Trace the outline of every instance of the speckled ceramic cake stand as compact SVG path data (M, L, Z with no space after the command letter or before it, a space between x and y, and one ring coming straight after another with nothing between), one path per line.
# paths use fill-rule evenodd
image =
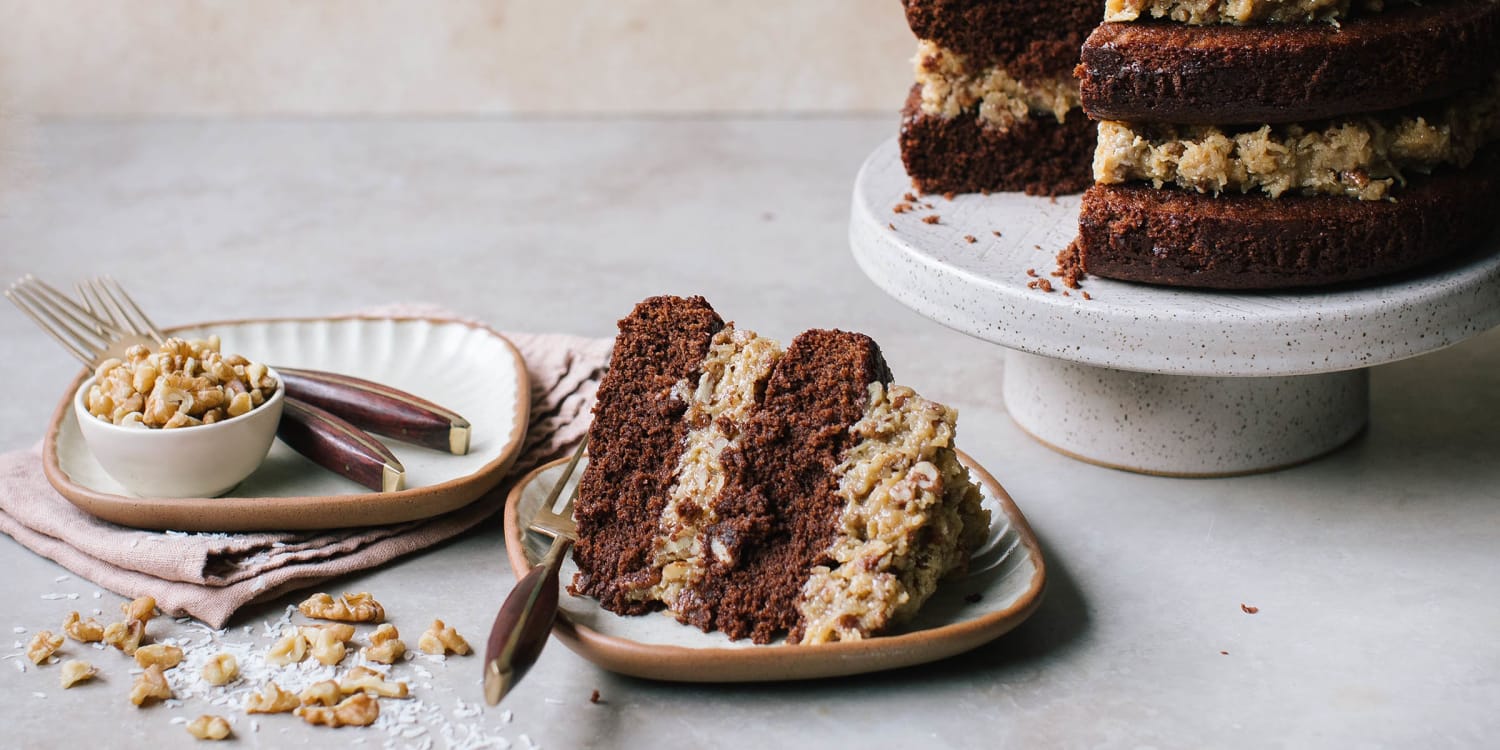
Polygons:
M1054 277L1055 254L1076 236L1077 196L1052 199L1005 194L923 198L934 206L898 214L892 210L911 189L894 140L879 147L863 165L855 184L850 239L858 264L881 289L912 309L947 326L1008 348L1003 389L1006 406L1019 426L1045 444L1086 461L1139 472L1188 476L1228 475L1273 470L1321 456L1351 440L1367 425L1369 367L1446 347L1500 323L1500 237L1489 240L1486 247L1461 249L1450 261L1373 285L1298 293L1222 293L1155 287L1091 278L1067 296ZM1055 284L1051 294L1028 288L1028 268Z

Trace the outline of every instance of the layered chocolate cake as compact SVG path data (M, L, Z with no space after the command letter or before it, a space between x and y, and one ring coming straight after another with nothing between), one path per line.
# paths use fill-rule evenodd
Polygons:
M953 447L956 412L893 383L876 343L862 334L831 330L806 330L785 347L723 321L703 298L656 297L641 302L621 323L609 370L601 384L575 514L580 538L573 554L580 570L569 589L619 614L634 615L665 608L683 622L765 644L785 632L790 642L814 643L858 639L880 633L914 614L946 576L965 571L970 553L988 534L988 512Z
M1130 281L1227 289L1276 289L1355 281L1405 270L1483 242L1496 228L1500 170L1500 1L1450 0L1423 5L1375 0L1109 0L1105 22L1085 42L1078 71L1084 110L1101 123L1092 167L1096 184L1084 194L1078 240L1068 254L1088 273Z
M920 41L915 63L917 80L903 110L900 144L903 160L916 188L924 192L1024 191L1031 194L1053 195L1081 191L1091 183L1089 164L1094 145L1094 127L1080 109L1079 87L1072 74L1081 43L1100 20L1099 0L903 0L909 25Z

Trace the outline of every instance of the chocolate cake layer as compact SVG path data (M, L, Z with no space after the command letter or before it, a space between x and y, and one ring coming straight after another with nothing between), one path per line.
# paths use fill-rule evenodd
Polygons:
M653 551L659 519L666 505L688 426L682 418L688 403L672 394L675 385L684 379L694 381L715 335L725 324L702 297L685 298L662 296L642 301L621 321L609 370L600 384L589 437L589 461L582 477L574 514L580 538L573 552L580 570L570 590L596 598L609 611L636 614L661 607L660 603L630 598L631 590L655 584L661 573L653 564Z
M727 480L714 505L717 522L705 530L713 552L700 585L683 592L677 600L679 618L705 629L718 628L734 639L747 637L764 644L787 630L795 641L800 620L799 601L810 567L822 563L836 534L844 502L838 495L837 466L854 439L849 428L863 417L869 382L889 382L890 374L875 342L862 334L812 329L796 336L774 367L759 406L743 427L738 444L725 450L722 458Z
M1102 9L1098 0L1031 0L1025 3L1006 0L903 0L909 25L918 38L931 41L973 59L976 65L999 65L1019 80L1028 81L1046 78L1069 70L1077 63L1079 46L1102 17Z
M1105 23L1085 40L1078 72L1084 110L1095 119L1150 123L1203 124L1276 124L1387 110L1438 99L1484 84L1500 65L1500 2L1489 0L1454 0L1440 4L1398 8L1341 25L1189 26L1165 22Z
M1361 280L1409 269L1446 255L1472 249L1496 229L1496 189L1500 187L1500 159L1490 152L1466 169L1413 177L1395 201L1361 201L1339 196L1283 196L1275 199L1255 194L1209 195L1144 185L1097 185L1084 193L1076 251L1084 271L1101 277L1155 284L1222 289L1275 289L1324 285Z
M997 191L1023 191L1035 195L1056 195L1081 191L1092 183L1091 161L1095 146L1095 126L1078 110L1071 110L1061 124L1049 113L1014 121L1007 130L985 125L976 112L950 117L922 113L920 85L913 88L904 109L899 142L906 171L919 191L935 193Z

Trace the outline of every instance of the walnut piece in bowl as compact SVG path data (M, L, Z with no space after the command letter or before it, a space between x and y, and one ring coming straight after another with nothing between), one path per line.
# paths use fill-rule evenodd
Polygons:
M140 496L171 497L215 497L226 493L261 465L274 439L284 400L284 387L273 369L234 355L222 356L215 336L206 341L167 340L157 352L135 346L124 358L106 361L80 386L74 397L74 409L85 443L102 468L128 491Z

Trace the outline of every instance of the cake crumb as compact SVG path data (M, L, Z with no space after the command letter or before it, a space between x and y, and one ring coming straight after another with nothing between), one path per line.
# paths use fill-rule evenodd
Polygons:
M978 603L982 598L982 594L977 592L976 593L972 593L964 597L964 602L971 604Z
M1083 290L1081 293L1083 300L1091 300L1093 299L1089 292Z
M924 223L934 225L940 223L940 216L936 214L923 217L922 220Z
M888 228L893 231L897 230L896 229L896 228L892 222L888 222Z
M1061 294L1066 297L1071 297L1071 295L1069 291L1065 290Z
M1037 278L1038 274L1034 268L1028 268L1026 271L1027 276L1033 278Z
M1000 230L992 230L992 234L996 237L999 238L1003 235L1002 234Z
M601 702L601 695L599 689L594 689L591 694L589 700L593 704L597 704Z
M1221 650L1219 653L1222 655L1227 655L1230 653L1226 650Z
M952 201L956 197L956 193L952 191L944 192L942 197L946 200Z
M1050 281L1046 279L1038 279L1038 288L1045 292L1050 293L1054 291L1054 289Z
M903 196L903 200L909 203L918 202L918 197L911 192L906 192Z
M965 235L964 239L967 243L972 244L976 243L977 239L972 235Z
M903 214L911 210L912 208L911 204L907 203L899 203L892 207L893 213L899 214Z
M1259 611L1258 607L1241 603L1240 608L1247 614L1255 614Z

